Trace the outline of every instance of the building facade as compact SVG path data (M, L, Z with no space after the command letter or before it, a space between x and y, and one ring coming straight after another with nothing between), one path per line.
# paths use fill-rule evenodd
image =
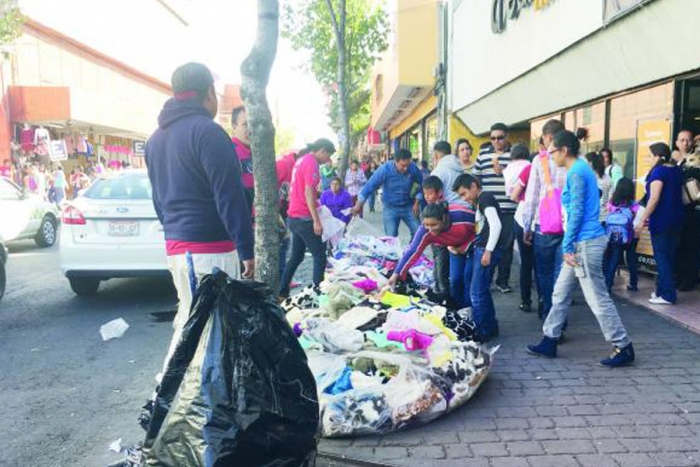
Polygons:
M0 60L0 91L2 98L0 113L0 161L11 160L15 171L14 177L21 182L21 169L32 163L39 163L48 168L56 162L61 162L66 172L78 165L96 164L100 159L117 164L144 167L143 152L145 140L157 128L157 118L162 105L172 95L169 84L82 42L29 16L25 16L21 37L3 48ZM175 2L153 0L148 5L178 28L184 30L188 27ZM25 14L42 12L40 5L27 1L19 4Z
M388 6L391 28L389 39L389 48L382 59L375 68L372 79L371 116L371 127L383 135L383 142L392 154L398 147L410 149L415 159L428 159L431 143L437 139L437 101L434 95L435 81L433 71L439 61L438 54L438 2L434 0L393 0Z
M659 140L672 145L680 128L690 128L697 135L700 129L700 42L696 41L691 19L700 15L700 2L689 0L539 0L506 1L502 0L453 0L451 4L451 23L456 34L452 35L448 73L450 109L476 134L485 133L492 122L501 121L513 126L529 130L529 138L533 148L541 134L542 125L550 118L561 118L569 130L585 126L591 135L581 151L590 151L610 147L626 176L636 180L640 194L649 168L648 145ZM640 244L640 251L648 254L646 260L651 262L648 236Z

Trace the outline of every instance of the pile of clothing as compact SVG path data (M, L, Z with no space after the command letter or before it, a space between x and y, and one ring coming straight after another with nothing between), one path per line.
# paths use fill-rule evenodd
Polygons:
M387 289L387 276L402 251L396 238L358 235L341 241L326 273L326 280L317 288L310 287L282 303L287 319L305 352L317 385L322 431L324 437L338 437L385 433L428 422L459 407L472 397L489 373L494 349L487 348L473 340L474 328L466 310L455 310L430 302L422 291L393 292ZM426 260L425 267L432 273L432 267Z
M334 271L342 270L352 266L364 266L373 268L387 274L393 270L401 257L403 250L399 238L395 237L365 235L347 236L339 241L334 253L334 257L329 260ZM434 282L433 269L435 264L423 254L409 271L414 282L419 286L425 288L433 288Z

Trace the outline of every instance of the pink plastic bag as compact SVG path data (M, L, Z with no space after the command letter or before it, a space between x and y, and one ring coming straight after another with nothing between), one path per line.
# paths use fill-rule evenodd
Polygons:
M563 234L562 200L561 199L562 189L553 187L549 164L549 155L540 156L544 174L546 189L547 191L541 203L539 212L540 216L540 229L543 234L554 234L559 235Z
M562 189L550 187L542 201L540 208L540 229L543 234L555 234L559 235L563 234L562 211L562 201L561 199Z

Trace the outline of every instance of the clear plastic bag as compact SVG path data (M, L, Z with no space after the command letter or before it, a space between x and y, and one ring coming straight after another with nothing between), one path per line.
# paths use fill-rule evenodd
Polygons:
M370 223L359 216L354 216L347 226L346 236L351 238L360 235L365 235L370 236L377 237L382 235L382 233Z
M318 210L319 216L323 227L322 240L325 242L330 241L333 247L336 247L343 236L346 226L344 222L334 217L329 209L325 206L321 206Z

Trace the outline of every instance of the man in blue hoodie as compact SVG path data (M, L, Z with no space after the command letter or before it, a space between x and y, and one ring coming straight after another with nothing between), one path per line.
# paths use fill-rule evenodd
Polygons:
M419 199L421 195L422 175L420 170L416 164L412 162L412 156L410 151L406 149L399 149L392 160L385 163L373 174L360 193L352 214L359 215L362 211L364 202L376 191L383 186L382 199L384 207L383 217L384 231L387 236L398 237L399 225L403 221L409 229L412 238L420 226L418 219L420 212Z
M217 267L234 278L252 278L254 274L254 239L250 212L241 176L240 164L235 163L236 155L232 141L222 127L213 121L218 109L218 102L211 73L205 65L189 62L174 71L171 82L174 96L165 103L158 120L159 127L147 142L145 158L153 191L153 202L158 217L164 228L168 263L180 301L174 324L175 331L166 362L166 366L179 339L181 331L188 318L192 298L186 254L191 253L194 266L194 272L198 279ZM244 269L241 275L239 259Z

